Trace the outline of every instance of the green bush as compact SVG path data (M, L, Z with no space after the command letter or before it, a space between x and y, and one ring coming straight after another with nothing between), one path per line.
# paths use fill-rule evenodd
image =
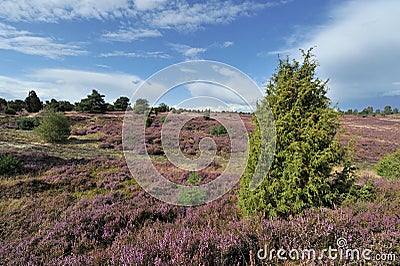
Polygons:
M226 128L222 125L221 124L218 128L218 135L228 134L227 133L227 132Z
M71 132L71 127L70 123L67 118L63 114L54 112L54 111L49 110L44 112L41 119L41 125L34 129L36 133L40 136L43 141L52 143L63 142L67 140Z
M13 176L18 174L22 172L23 167L19 159L14 157L10 155L1 155L0 158L0 175L3 176Z
M17 129L26 130L31 130L38 126L39 126L39 120L37 117L33 118L29 117L25 117L18 119L16 122L16 127Z
M206 109L203 114L203 119L207 121L208 120L210 120L210 110L208 110Z
M217 130L215 126L213 125L210 130L210 134L213 135L217 135Z
M397 153L387 155L377 163L376 168L377 174L383 177L390 179L400 179L400 150L396 152Z
M185 206L189 206L198 205L204 201L207 197L207 193L206 193L204 188L200 187L193 187L200 185L201 179L201 178L194 170L190 175L188 179L188 184L192 186L182 188L179 194L178 199L178 203L179 203Z
M15 115L16 113L15 109L14 109L10 107L6 107L5 112L5 114L11 115Z

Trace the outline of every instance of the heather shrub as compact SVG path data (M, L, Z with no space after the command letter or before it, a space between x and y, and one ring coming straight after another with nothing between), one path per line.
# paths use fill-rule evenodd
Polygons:
M39 126L39 120L37 117L33 118L29 117L25 117L18 119L16 122L16 127L17 129L26 130L31 130L38 126Z
M16 175L22 172L22 169L23 167L19 159L11 155L1 155L0 158L0 176L6 176L8 177Z
M67 140L71 132L71 126L68 120L63 114L59 113L50 110L43 113L41 124L34 130L40 137L43 141L52 143L63 142Z
M336 136L339 126L339 113L330 107L330 101L327 95L327 82L315 77L317 62L313 58L311 51L303 52L303 62L284 60L280 59L277 71L272 77L266 89L266 96L256 110L257 117L264 119L269 105L275 121L276 135L276 147L274 157L269 171L265 171L262 183L255 190L250 190L249 186L258 163L263 165L269 158L259 160L263 140L270 149L272 140L260 134L262 129L268 132L268 128L260 129L259 124L250 139L250 146L248 163L245 171L241 179L241 187L238 193L240 207L245 215L280 216L286 217L291 214L299 213L306 208L323 206L330 207L341 203L347 196L354 183L353 176L354 169L351 164L350 156L347 149L342 148ZM334 167L341 170L333 171Z
M397 153L387 155L377 163L376 168L377 174L383 177L391 179L400 179L400 150L396 152Z

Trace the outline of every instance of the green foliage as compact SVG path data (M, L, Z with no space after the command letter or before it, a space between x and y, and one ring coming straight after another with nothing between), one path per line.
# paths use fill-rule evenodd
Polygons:
M167 104L163 103L162 103L157 107L158 111L158 112L162 113L163 112L169 112L170 110L169 106Z
M389 114L393 114L393 112L391 106L388 105L384 107L384 114L389 115Z
M152 124L154 120L151 116L147 116L146 120L145 121L145 126L147 127L151 127Z
M41 138L43 141L53 143L63 142L67 140L69 136L71 131L71 127L70 123L67 118L61 113L57 113L51 110L48 110L43 113L41 120L41 124L36 128L34 130Z
M222 125L221 124L218 128L218 135L228 134L227 133L227 132L226 128Z
M398 108L394 108L393 110L393 114L398 114L399 112Z
M226 129L223 125L219 125L217 129L214 125L213 125L210 130L210 134L213 135L220 135L227 134L227 130Z
M6 111L5 110L7 106L7 102L4 98L0 98L0 112Z
M160 117L161 124L162 123L164 123L168 122L167 117L165 116L164 116Z
M114 110L119 111L126 111L129 105L130 98L124 96L120 96L114 103Z
M39 112L42 108L43 110L43 103L42 103L34 90L33 90L31 91L30 91L26 99L25 100L25 107L28 112L33 113Z
M22 172L23 167L19 159L14 157L10 155L1 155L0 158L0 176L4 176L8 177L16 175Z
M9 110L14 110L16 112L21 112L25 107L25 102L21 100L16 100L14 101L9 101L7 104L7 106Z
M376 168L377 174L383 177L390 179L400 179L400 150L392 154L387 155L377 163Z
M362 186L358 187L356 186L352 186L350 190L349 196L347 197L346 201L352 201L350 200L357 201L355 200L371 201L375 199L376 197L376 193L374 185L372 179L368 179L366 183Z
M10 107L6 107L5 112L5 114L11 115L15 115L16 114L16 110Z
M207 197L207 195L203 187L193 187L200 185L201 179L201 177L194 171L192 171L189 176L187 181L189 185L194 186L192 187L186 187L182 188L179 194L178 199L178 203L187 206L197 205L204 201Z
M133 112L136 114L143 114L147 111L149 110L149 104L147 99L140 98L138 99L137 99L135 103L133 108Z
M206 109L203 114L203 119L205 120L209 120L210 118L210 110L208 109Z
M371 106L366 107L368 108L364 108L360 114L364 116L372 115L373 113L373 107Z
M106 103L106 111L115 111L115 109L114 105L110 104L111 103Z
M76 109L80 112L95 113L105 113L106 111L106 104L103 98L106 96L99 94L97 90L92 90L92 94L87 96L87 98L82 99L80 103L78 103L78 105Z
M210 130L210 134L213 135L217 135L217 130L215 126L213 125Z
M38 126L39 126L39 119L36 117L22 117L16 121L16 128L18 129L27 130L31 130Z
M238 194L240 207L245 215L280 216L286 217L291 214L299 213L306 208L317 206L331 206L341 203L347 196L354 183L353 171L349 150L343 149L335 136L339 127L339 113L329 107L330 102L327 96L327 81L323 81L314 76L317 65L309 49L308 53L303 51L303 62L284 60L280 59L277 71L272 77L266 89L266 96L257 108L257 117L265 115L268 104L275 119L276 135L276 148L272 164L259 187L253 190L248 188L258 163L265 164L263 160L259 161L261 150L262 136L258 123L255 130L249 139L250 143L249 158L246 169L241 179L241 184ZM342 171L332 171L340 166Z
M71 111L74 109L74 105L73 105L68 101L58 101L54 99L51 99L50 102L46 101L46 103L45 108L54 110L56 112L62 112Z

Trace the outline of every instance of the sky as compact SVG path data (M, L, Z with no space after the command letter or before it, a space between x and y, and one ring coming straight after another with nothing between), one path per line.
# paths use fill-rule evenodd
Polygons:
M361 109L369 105L381 109L386 105L400 108L400 35L397 28L400 23L400 0L273 0L269 1L233 0L224 1L210 0L195 1L175 0L69 0L2 0L0 6L0 97L8 99L24 99L30 90L35 90L42 100L58 99L76 102L85 97L94 89L105 95L106 101L112 102L120 96L132 96L148 78L171 65L200 60L216 61L233 67L255 82L261 90L276 69L279 56L300 59L299 49L308 49L312 47L320 66L316 72L321 79L329 79L329 98L342 109L355 108ZM196 83L178 86L167 93L159 100L171 105L177 105L192 97L209 96L224 100L232 110L243 110L244 103L230 96L228 90L214 84ZM161 90L149 88L146 92L150 98L158 98ZM239 86L245 84L232 75L227 82ZM197 104L207 106L206 100Z

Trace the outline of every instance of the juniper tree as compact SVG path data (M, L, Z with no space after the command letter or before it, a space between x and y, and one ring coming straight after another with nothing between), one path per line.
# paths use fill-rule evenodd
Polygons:
M279 59L279 65L266 87L266 95L257 108L256 114L261 115L269 108L275 118L276 136L276 147L273 159L272 165L268 171L263 173L264 180L254 191L248 188L256 167L259 162L261 145L261 130L258 125L249 140L250 145L248 165L241 179L241 184L238 194L240 207L245 215L282 216L298 213L304 209L314 206L332 206L341 202L347 194L353 185L353 169L347 148L342 148L336 137L339 127L338 113L330 105L330 101L327 95L327 81L323 81L315 76L315 72L318 65L310 51L303 52L303 62Z

